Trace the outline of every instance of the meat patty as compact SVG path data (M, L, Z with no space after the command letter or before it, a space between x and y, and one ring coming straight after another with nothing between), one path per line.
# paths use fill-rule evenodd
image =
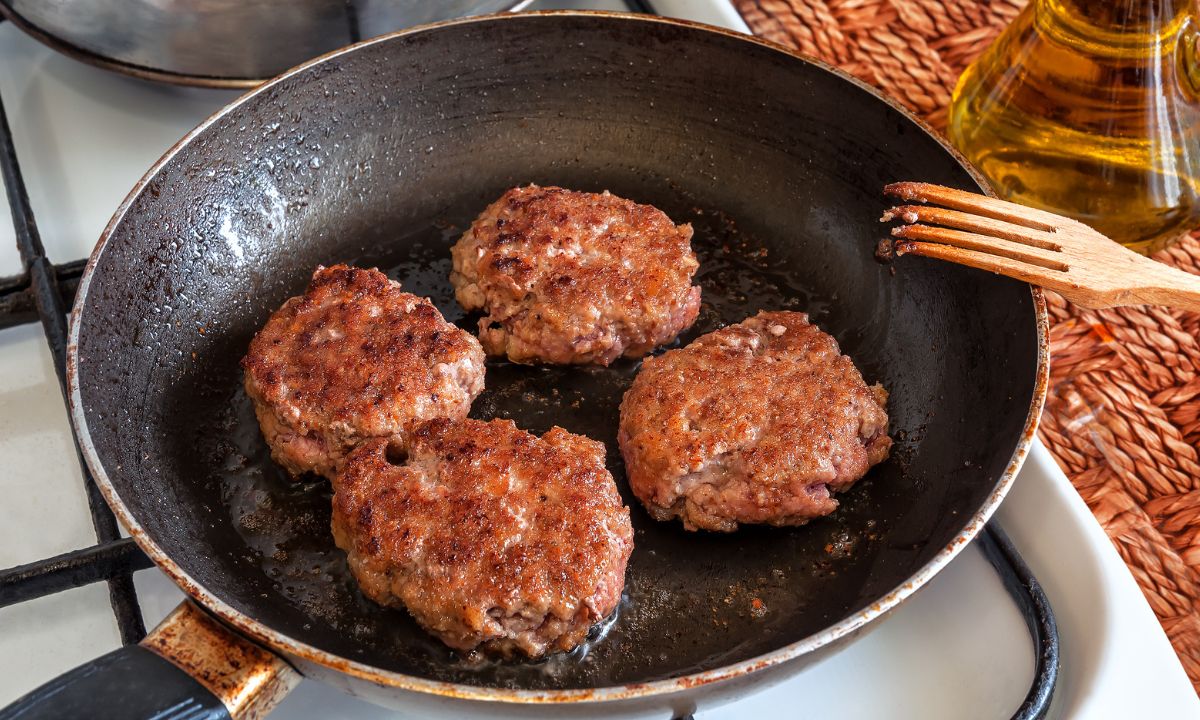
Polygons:
M636 358L669 341L696 321L700 302L700 288L690 282L699 265L690 245L691 225L675 225L662 211L605 193L596 194L533 185L510 189L479 216L454 246L452 280L460 304L469 311L483 310L486 314L479 322L479 337L487 352L521 363L594 364L607 365L620 356Z
M632 490L657 520L679 517L688 530L734 531L740 522L796 526L832 512L838 506L833 494L847 489L873 465L886 459L892 442L887 434L886 391L879 385L868 387L848 356L841 355L836 341L796 312L763 312L750 319L702 336L686 347L647 360L622 400L618 437Z
M295 476L310 471L331 478L347 452L364 439L405 433L413 423L439 417L464 417L483 387L485 355L475 337L447 322L429 300L402 291L399 285L378 271L338 265L318 267L305 294L289 299L255 336L243 361L245 390L254 402L256 414L275 461Z
M351 453L334 482L332 531L365 595L380 604L405 607L422 626L454 649L467 653L477 649L491 655L537 657L549 652L570 650L582 641L592 626L614 611L619 602L633 542L629 514L605 465L603 444L556 427L539 437L519 429L510 420L437 420L426 424L402 441L370 440Z

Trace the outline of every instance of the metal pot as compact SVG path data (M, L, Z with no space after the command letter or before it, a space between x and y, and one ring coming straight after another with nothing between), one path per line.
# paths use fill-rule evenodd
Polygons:
M250 88L304 61L346 45L406 27L470 15L520 9L533 0L245 0L0 0L0 13L30 35L60 52L102 67L140 77L179 84L211 87Z

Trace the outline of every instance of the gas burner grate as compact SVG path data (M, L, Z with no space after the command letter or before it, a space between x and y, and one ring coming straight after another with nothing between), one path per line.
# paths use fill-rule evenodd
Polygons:
M77 436L72 432L93 524L98 542L95 546L0 572L0 607L100 580L108 581L111 604L123 644L137 643L145 636L145 628L132 579L132 571L150 566L150 561L129 539L122 537L116 520L97 487L79 451ZM0 329L39 320L50 349L63 398L67 399L66 375L67 309L71 306L85 262L79 261L56 266L46 256L21 174L11 130L0 98L0 170L12 215L23 271L19 277L0 278Z

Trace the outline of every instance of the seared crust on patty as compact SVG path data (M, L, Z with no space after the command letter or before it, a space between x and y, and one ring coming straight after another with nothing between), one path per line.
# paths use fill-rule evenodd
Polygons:
M318 267L305 294L287 300L255 337L243 362L245 386L275 460L293 475L311 471L331 478L346 452L366 438L404 434L413 423L439 417L464 417L483 388L485 354L474 337L446 321L429 300L404 292L380 271L338 265Z
M840 354L836 341L796 312L763 312L750 319L702 336L686 347L647 360L622 400L618 437L632 490L657 520L680 517L687 529L734 531L740 522L796 526L832 512L838 505L832 494L847 489L873 465L886 459L892 442L887 435L886 392L881 386L868 387L849 358Z
M620 356L636 358L669 341L696 321L701 289L690 282L699 265L690 245L691 225L676 225L660 210L604 193L596 194L532 185L509 190L481 214L452 249L454 271L450 275L459 301L467 311L483 310L478 336L487 352L521 363L608 364Z
M590 627L614 611L622 593L626 565L634 544L629 514L604 463L604 444L554 427L540 438L517 428L510 420L443 420L429 422L392 447L384 439L370 440L351 453L334 482L332 531L365 595L380 604L405 607L422 626L454 649L465 652L479 649L491 655L532 657L573 648L585 638Z

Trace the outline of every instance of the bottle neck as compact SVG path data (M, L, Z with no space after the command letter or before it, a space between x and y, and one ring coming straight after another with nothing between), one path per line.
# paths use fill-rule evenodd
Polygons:
M1060 22L1065 22L1078 27L1082 25L1090 26L1094 32L1128 34L1157 34L1175 28L1189 16L1195 16L1195 0L1034 0L1039 15L1051 14Z

